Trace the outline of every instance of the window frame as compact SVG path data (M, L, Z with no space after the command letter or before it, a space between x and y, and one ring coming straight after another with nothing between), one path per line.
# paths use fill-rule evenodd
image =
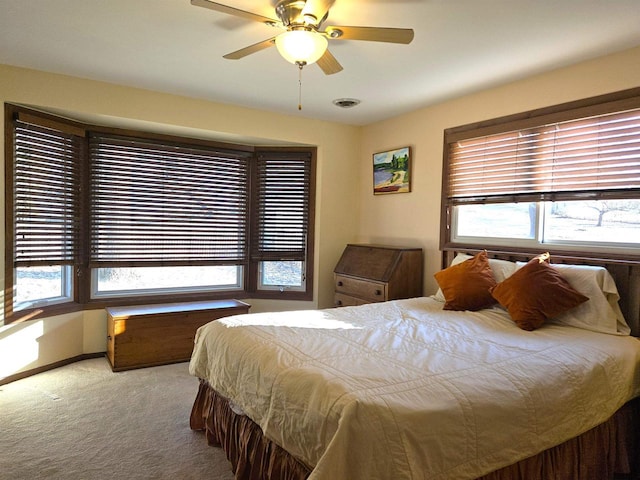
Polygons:
M636 254L640 249L637 244L621 242L616 243L601 241L569 240L546 240L544 234L547 227L546 213L547 202L531 202L535 208L535 216L534 235L528 238L512 236L502 236L484 237L480 235L457 235L458 209L451 208L451 239L453 244L467 247L472 246L487 245L486 239L491 239L490 249L497 249L513 251L521 251L542 250L547 251L551 249L559 253L584 251L609 255L613 254L614 258L622 257L627 258ZM513 205L508 202L501 205ZM457 207L465 206L464 204Z
M301 286L266 284L262 281L264 265L265 262L270 261L268 260L258 263L257 289L263 292L272 291L281 291L286 290L290 292L302 292L306 290L306 266L304 261L302 261L301 276Z
M259 298L266 298L271 299L280 298L286 293L289 298L302 300L311 299L307 294L313 287L313 267L309 260L314 258L314 242L315 210L314 203L315 199L316 169L316 150L307 150L309 157L309 167L307 172L309 187L306 233L304 241L303 252L291 252L285 249L277 253L263 254L260 249L261 239L257 238L261 235L262 229L259 224L257 216L252 217L251 232L251 243L250 252L251 262L248 274L249 282L253 292L259 294ZM262 285L260 274L260 264L262 260L299 260L303 262L303 289L297 288L281 288ZM289 154L300 150L296 147L263 147L256 156L272 157L279 154L285 157ZM251 209L257 209L262 207L258 188L252 188ZM259 184L257 167L252 173L252 181L254 185Z
M100 291L98 287L99 268L90 268L91 281L89 282L91 290L90 293L91 299L97 301L105 299L128 297L133 296L138 297L148 295L179 295L197 293L227 292L231 290L237 290L243 288L244 284L243 266L237 265L235 267L238 272L238 282L233 285L218 286L214 285L201 286L197 285L193 285L177 287L160 287L153 289L138 288L132 289L123 289L111 291L106 290ZM198 265L191 265L197 267Z
M491 135L502 134L508 132L539 127L544 125L640 108L640 87L588 98L520 113L446 129L444 130L441 206L440 250L444 252L468 249L487 249L501 252L526 253L531 251L532 246L507 245L506 242L497 241L493 244L491 238L482 243L471 243L455 241L452 221L455 202L448 197L451 170L449 157L451 145L459 141ZM594 259L620 260L640 262L640 249L625 249L621 251L615 248L594 248L590 245L567 245L557 248L565 255L587 256ZM564 200L587 200L582 192L568 193L564 192L558 198ZM629 194L617 194L618 198L640 198L640 192L636 191ZM511 203L519 200L504 198L504 202ZM542 201L539 195L529 201ZM540 244L539 250L547 248L547 244ZM599 197L608 198L606 192ZM526 201L524 194L519 201ZM486 203L480 200L476 203Z
M5 279L4 320L6 324L21 320L46 317L77 311L102 308L115 305L129 305L234 298L257 298L287 300L313 300L314 235L315 215L315 178L317 146L286 146L281 147L234 144L121 128L98 126L12 104L5 103ZM258 281L259 259L251 258L251 240L248 234L246 250L247 254L242 262L241 288L221 291L221 290L175 292L169 294L162 292L147 295L131 296L103 296L92 298L90 258L90 195L89 138L93 133L141 138L146 140L209 149L224 149L251 154L247 190L251 192L257 155L261 153L277 152L298 153L308 158L309 172L307 225L306 236L307 242L304 254L304 290L259 289ZM13 133L17 117L28 118L30 122L50 128L66 128L84 135L83 157L81 161L80 198L80 223L77 236L78 258L73 264L72 301L24 309L17 312L13 311L13 293L15 282L14 253L14 215L13 160L14 150ZM256 221L253 214L255 198L251 193L248 197L247 220L247 230L253 229Z
M73 284L72 279L74 268L72 265L55 265L61 269L61 281L60 285L63 294L57 296L41 298L35 307L29 307L32 308L42 308L42 306L48 306L62 304L67 304L73 301ZM14 286L17 282L17 273L14 269ZM21 312L29 308L24 308L18 311Z

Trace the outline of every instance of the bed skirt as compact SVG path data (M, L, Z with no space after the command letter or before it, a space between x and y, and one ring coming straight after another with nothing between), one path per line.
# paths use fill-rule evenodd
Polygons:
M593 479L604 480L623 479L640 480L640 397L626 404L606 422L566 442L534 456L486 475L477 480L562 480ZM246 416L234 413L226 399L218 394L204 381L200 380L199 390L191 412L190 425L192 429L204 431L209 444L223 448L231 464L237 480L304 480L312 470L264 436L259 426Z

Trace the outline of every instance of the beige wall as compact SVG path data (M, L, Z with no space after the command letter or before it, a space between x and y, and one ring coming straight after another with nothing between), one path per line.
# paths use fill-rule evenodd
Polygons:
M640 86L640 47L541 75L533 76L517 82L448 101L364 128L362 142L360 204L361 211L358 241L423 247L425 252L425 294L433 294L437 287L432 274L440 269L439 238L439 224L443 146L443 131L447 128L621 90ZM410 193L373 196L371 184L373 153L407 145L413 147L413 164L412 189Z
M318 145L318 183L316 221L316 270L314 303L251 301L253 311L325 307L332 304L332 271L345 243L354 241L423 247L425 252L425 294L431 294L436 288L432 275L441 267L438 246L443 130L450 127L619 90L640 86L640 47L623 52L417 110L412 113L361 128L280 115L63 76L9 67L0 66L0 100L73 112L82 116L120 124L131 121L156 130L223 139L259 138L278 143L289 142ZM92 311L14 325L0 327L0 378L83 353L99 352L105 349L105 312ZM407 145L413 148L412 192L404 194L372 195L372 153Z
M230 141L248 141L259 144L306 144L318 146L317 175L314 300L310 302L284 302L248 299L253 312L272 310L325 307L332 306L333 268L345 244L356 238L359 196L352 186L357 176L361 128L271 113L59 75L0 65L0 101L23 104L59 112L66 112L84 120L125 127L135 126L153 131ZM82 354L104 351L106 347L106 316L103 310L76 313L42 320L27 321L0 327L0 378ZM4 158L4 143L0 147L0 155Z

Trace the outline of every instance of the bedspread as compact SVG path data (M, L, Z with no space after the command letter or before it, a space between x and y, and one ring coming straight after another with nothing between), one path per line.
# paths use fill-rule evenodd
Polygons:
M478 312L443 311L441 303L428 297L336 309L257 314L230 317L209 323L198 330L189 373L205 380L260 426L267 437L313 468L310 479L471 479L530 456L584 432L609 418L621 405L640 394L640 342L635 338L602 334L565 326L549 325L533 332L521 331L499 307Z

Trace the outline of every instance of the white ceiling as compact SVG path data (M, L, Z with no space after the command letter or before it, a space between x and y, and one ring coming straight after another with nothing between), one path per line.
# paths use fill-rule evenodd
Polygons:
M410 45L386 44L360 41L330 40L330 50L345 69L328 77L315 65L306 66L302 74L302 111L298 111L298 68L282 59L274 47L238 60L224 60L223 55L274 36L274 28L191 5L189 0L0 0L0 63L14 65L289 114L362 126L450 98L603 55L640 45L640 0L336 0L324 25L347 25L413 28L416 36ZM275 18L275 0L218 0L226 5ZM360 98L360 106L342 110L332 104L334 98Z

